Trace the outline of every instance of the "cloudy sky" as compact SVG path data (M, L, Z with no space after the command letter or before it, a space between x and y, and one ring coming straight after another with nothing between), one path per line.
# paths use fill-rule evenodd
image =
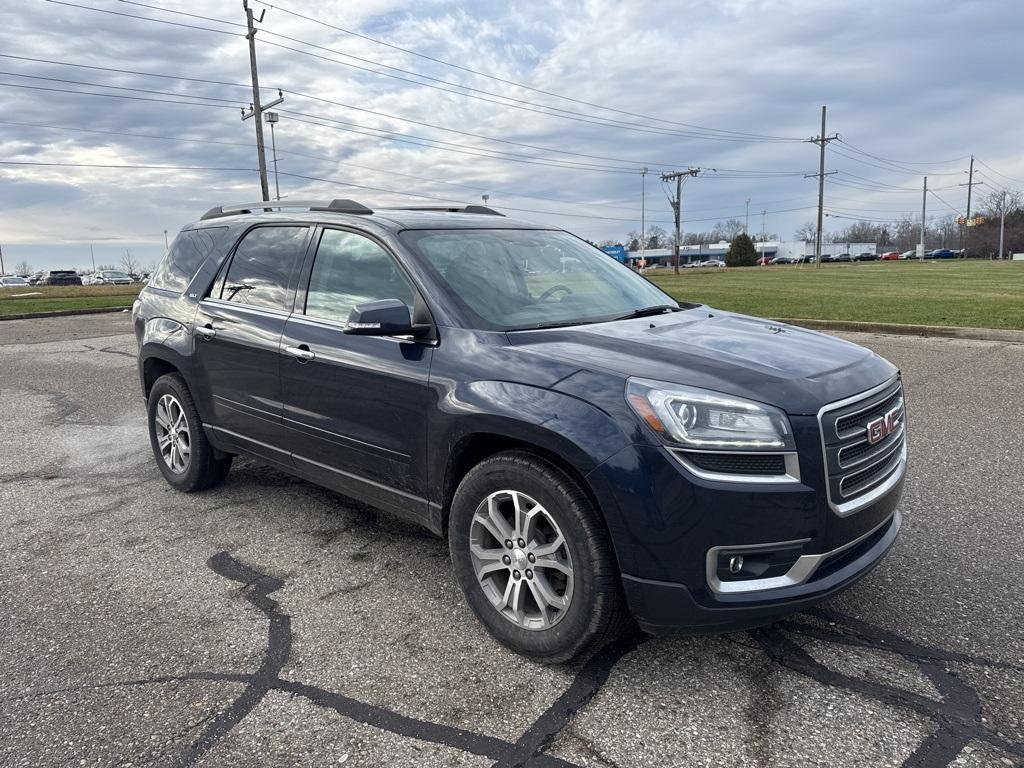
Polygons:
M708 229L719 219L744 216L749 197L750 231L759 232L765 210L768 230L787 237L815 216L817 148L805 140L820 133L820 105L829 105L828 133L840 134L827 153L827 227L838 229L856 218L882 221L920 213L922 174L930 176L929 214L944 215L965 209L968 155L979 158L976 191L1024 187L1024 100L1018 62L1024 3L994 0L988 2L763 0L585 2L445 2L441 0L287 1L272 7L252 0L257 16L266 11L257 36L263 100L285 93L276 132L281 194L294 199L350 197L370 205L418 205L489 202L510 214L563 227L594 240L619 239L640 226L641 168L646 167L646 221L668 228L672 217L659 173L689 166L711 169L684 184L684 231ZM88 267L91 244L98 262L117 262L128 248L145 267L159 259L168 236L215 204L259 199L254 123L239 118L251 101L242 0L70 0L10 0L0 29L0 242L8 269L23 258L36 267Z

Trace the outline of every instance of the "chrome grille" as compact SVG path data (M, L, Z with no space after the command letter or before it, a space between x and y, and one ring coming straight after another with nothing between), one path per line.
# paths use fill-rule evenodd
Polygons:
M902 383L898 378L857 396L823 407L818 416L821 430L829 504L839 515L848 515L869 504L897 483L906 469L906 430ZM868 424L895 410L892 431L873 445L868 438Z

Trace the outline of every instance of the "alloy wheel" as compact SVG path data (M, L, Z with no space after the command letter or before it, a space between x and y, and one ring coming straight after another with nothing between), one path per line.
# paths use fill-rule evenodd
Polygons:
M165 394L158 401L154 415L157 441L163 461L174 474L181 474L187 471L191 458L191 437L188 422L180 401L172 394Z
M501 490L488 495L475 510L470 529L470 553L476 578L492 606L505 618L520 627L530 630L545 630L557 624L565 615L571 603L574 583L573 565L565 537L551 514L536 500L517 490Z

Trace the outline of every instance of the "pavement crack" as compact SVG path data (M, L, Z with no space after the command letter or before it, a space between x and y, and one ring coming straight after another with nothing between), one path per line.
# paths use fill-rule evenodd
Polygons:
M819 627L790 621L770 627L753 630L748 633L772 661L818 682L872 698L885 705L910 710L937 723L937 730L922 741L904 763L904 768L937 768L951 764L966 745L975 740L985 742L1019 758L1024 757L1024 744L1014 743L996 733L981 720L981 701L976 691L954 672L947 670L940 662L979 663L975 658L919 645L862 621L819 609L815 614L828 619L841 629ZM884 683L875 682L832 670L815 659L789 636L789 632L803 633L820 640L891 651L913 661L935 686L941 697L939 701ZM845 634L841 627L847 623L857 634Z

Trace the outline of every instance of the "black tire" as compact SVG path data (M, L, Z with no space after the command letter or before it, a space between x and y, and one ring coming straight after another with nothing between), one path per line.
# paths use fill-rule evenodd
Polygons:
M623 598L620 573L605 526L589 497L573 478L554 464L535 454L516 450L493 455L471 469L462 480L454 496L449 519L448 537L455 575L472 610L494 637L511 650L542 663L566 662L601 646L618 636L632 623ZM503 490L514 490L525 494L541 504L562 532L572 562L574 586L569 606L553 626L541 629L528 629L506 618L489 599L476 575L470 550L470 533L477 507L492 494Z
M232 459L231 455L219 457L207 438L190 392L182 377L176 373L162 375L153 385L149 393L147 413L151 445L157 465L167 482L175 489L184 492L200 491L215 486L224 480L230 470ZM176 472L171 469L160 448L158 440L156 413L161 399L169 395L180 404L182 414L187 425L190 447L189 459L183 471Z

